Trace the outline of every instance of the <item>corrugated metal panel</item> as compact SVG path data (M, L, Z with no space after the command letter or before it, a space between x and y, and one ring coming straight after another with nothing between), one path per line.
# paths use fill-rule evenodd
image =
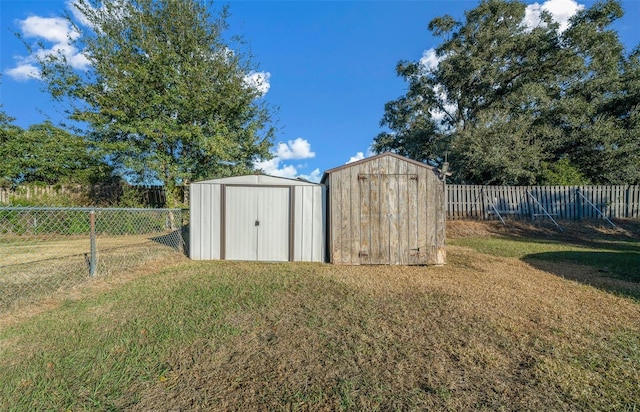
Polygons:
M225 187L225 259L232 260L257 260L258 245L257 228L256 223L258 220L258 194L256 188L250 187Z
M222 214L221 207L222 207L221 200L221 185L209 185L211 191L207 201L206 209L204 206L201 213L208 213L208 223L207 227L209 228L208 235L210 239L208 259L220 259L221 255L221 218Z
M201 233L202 253L203 259L219 259L220 255L220 224L218 216L220 216L220 186L207 185L202 188L202 194L200 206L200 210L202 225Z
M293 213L294 217L293 239L294 243L293 252L293 261L303 261L304 251L300 240L303 235L303 230L305 223L305 210L303 207L305 194L304 187L300 186L294 188L294 196L295 200Z
M225 186L225 259L236 260L283 261L289 260L289 212L290 204L289 189L285 187L267 187Z
M320 262L324 261L324 246L325 242L324 233L324 191L322 186L298 186L295 188L294 235L294 261L311 261Z
M258 197L258 216L259 224L257 227L257 260L262 261L285 261L289 260L290 250L290 192L288 188L274 187L259 187L254 189Z
M190 191L190 202L191 206L190 219L190 244L189 246L191 259L197 260L220 259L220 223L219 219L220 213L220 185L192 185Z
M274 260L325 261L325 186L302 181L259 175L250 175L192 183L191 188L191 208L190 249L192 259Z
M199 260L203 259L201 252L202 243L201 230L202 226L203 226L201 218L202 209L201 204L201 195L202 185L192 185L190 188L190 211L189 240L189 247L190 259Z
M314 249L313 251L314 231L313 218L315 213L317 212L314 208L314 192L311 187L300 187L302 190L302 195L300 201L302 211L303 209L302 219L300 219L301 230L301 234L299 241L302 251L301 260L308 261L313 261Z

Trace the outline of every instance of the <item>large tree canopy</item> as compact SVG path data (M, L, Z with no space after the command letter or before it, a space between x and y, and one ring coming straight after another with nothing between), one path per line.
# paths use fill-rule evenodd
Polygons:
M47 184L66 183L93 183L110 179L112 172L112 168L106 164L97 152L93 150L82 137L75 135L48 122L31 126L25 130L1 119L2 115L0 114L0 171L0 177L4 185L14 186L19 184L35 182Z
M408 93L386 104L381 125L389 128L374 139L374 150L379 152L389 150L426 162L437 164L447 156L453 167L455 182L497 184L640 183L639 87L640 71L638 52L627 56L611 23L623 15L619 2L611 0L599 3L577 13L563 31L547 12L541 14L539 24L532 28L524 23L526 4L520 1L483 0L476 8L465 13L465 22L458 22L448 15L430 21L429 30L444 40L435 50L438 63L428 66L420 61L403 61L398 64L396 73L409 83Z
M260 157L267 157L273 134L270 118L272 110L260 99L261 91L246 79L255 69L249 58L232 49L225 40L227 9L223 8L217 16L213 16L205 2L193 0L79 0L74 3L83 16L83 23L75 25L78 35L70 38L71 43L82 50L91 63L89 71L84 73L75 72L62 55L48 55L40 60L42 77L54 97L71 101L70 118L88 124L89 137L101 147L112 163L139 181L160 180L165 184L170 202L176 202L174 186L189 181L251 170L253 161Z

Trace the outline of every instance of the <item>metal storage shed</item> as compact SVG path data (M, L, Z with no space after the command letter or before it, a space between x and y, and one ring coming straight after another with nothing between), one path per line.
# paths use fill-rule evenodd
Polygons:
M325 258L324 208L325 202L325 186L304 181L261 175L247 175L196 182L190 184L190 258L197 260L225 259L230 260L288 261L312 261L323 262Z
M438 169L426 165L392 153L385 153L325 171L321 182L327 186L328 196L327 248L330 262L337 264L398 264L403 265L444 264L446 259L445 242L445 229L446 215L444 182Z

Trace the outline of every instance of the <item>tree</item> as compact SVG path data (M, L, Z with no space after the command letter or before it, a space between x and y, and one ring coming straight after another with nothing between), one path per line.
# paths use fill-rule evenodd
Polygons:
M1 166L1 173L6 183L13 185L36 182L45 184L68 183L92 183L109 179L111 174L112 170L88 144L83 138L72 134L47 122L37 125L32 125L26 131L16 126L4 127L0 130L2 142L0 146L0 156L3 160Z
M567 89L562 113L565 119L566 144L562 148L563 153L572 158L582 173L590 177L592 182L602 184L640 183L640 135L634 125L640 103L638 91L638 75L640 71L636 52L627 57L615 31L607 28L624 13L618 3L610 1L596 4L592 8L581 11L574 17L572 26L564 33L566 45L580 57L581 64L574 77L580 81L572 82Z
M4 111L0 110L0 158L3 159L0 163L0 187L7 187L13 185L13 177L15 173L15 169L10 159L11 151L9 150L11 143L18 139L22 129L12 124L14 119L8 116Z
M223 8L215 20L203 2L193 0L138 0L127 2L116 0L78 0L75 5L89 24L75 25L78 35L69 39L92 62L88 73L75 72L62 55L48 55L40 60L42 76L51 94L57 99L70 98L75 104L70 113L71 119L89 124L89 138L98 144L114 165L137 181L161 181L166 187L169 206L178 202L176 186L194 180L250 171L255 158L268 156L274 131L271 121L271 108L260 100L261 91L245 79L255 68L249 58L231 49L222 36L226 29L227 8Z
M605 170L611 171L621 156L631 160L640 153L637 145L629 144L632 134L620 131L620 125L637 106L637 101L625 91L623 47L608 26L622 14L619 4L613 0L597 4L574 17L568 29L563 32L548 13L541 13L541 23L532 28L524 24L526 5L520 1L483 0L476 8L465 13L465 22L457 22L450 16L435 18L429 25L429 30L444 40L435 51L439 64L429 67L419 61L403 61L398 64L396 72L410 84L407 94L387 104L381 125L389 128L374 139L374 151L392 150L421 161L437 164L446 156L454 166L454 181L487 184L535 184L556 177L561 180L606 183L638 181L634 174L618 172L603 179ZM611 111L624 96L627 100L628 111L615 113ZM596 135L607 139L600 143ZM635 67L630 60L626 66Z

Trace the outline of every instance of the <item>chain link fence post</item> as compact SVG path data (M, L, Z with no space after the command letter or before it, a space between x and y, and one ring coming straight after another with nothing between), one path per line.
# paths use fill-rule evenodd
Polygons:
M22 305L29 304L47 296L93 279L102 278L144 266L154 260L172 260L186 253L184 220L185 212L179 209L66 207L9 207L0 207L0 313Z
M90 262L89 273L92 278L96 275L97 261L96 233L96 226L95 222L96 218L95 210L91 210L89 214L90 226Z

